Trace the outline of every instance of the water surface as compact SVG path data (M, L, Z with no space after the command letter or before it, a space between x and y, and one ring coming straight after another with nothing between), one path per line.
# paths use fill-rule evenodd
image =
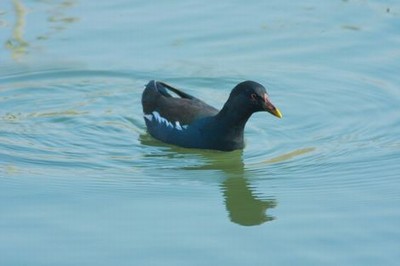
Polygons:
M293 3L249 1L245 3L196 1L155 3L146 1L44 1L12 0L0 5L0 118L0 265L286 265L397 265L400 258L399 202L400 142L400 5L395 1L312 1ZM142 88L151 79L159 79L181 88L220 109L232 87L248 78L266 85L273 102L284 112L281 120L264 113L254 114L246 128L246 147L243 151L221 152L185 149L161 143L146 134L140 103Z

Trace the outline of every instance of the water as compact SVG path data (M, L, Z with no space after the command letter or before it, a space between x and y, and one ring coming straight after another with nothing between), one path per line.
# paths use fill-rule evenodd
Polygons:
M172 1L160 3L145 1L43 1L3 0L0 6L0 39L3 46L0 53L0 265L349 265L397 265L400 258L400 205L400 135L400 4L396 1L311 1L295 3L248 1L242 3L223 1ZM267 87L273 102L282 110L284 118L280 120L266 114L254 114L246 128L246 149L229 153L184 149L160 143L146 134L140 103L142 87L150 79L159 79L186 90L220 109L234 84L246 79L256 80Z

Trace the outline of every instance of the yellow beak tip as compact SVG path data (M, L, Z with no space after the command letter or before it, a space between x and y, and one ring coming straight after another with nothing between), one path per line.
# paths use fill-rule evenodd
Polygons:
M283 117L282 114L279 109L276 108L276 111L275 116L279 118L282 118Z

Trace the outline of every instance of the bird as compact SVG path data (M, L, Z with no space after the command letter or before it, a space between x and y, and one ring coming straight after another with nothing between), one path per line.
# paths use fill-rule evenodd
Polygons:
M264 86L257 82L248 80L239 83L232 90L226 102L223 106L221 110L216 109L203 101L172 86L162 81L151 80L145 87L141 99L146 127L149 134L154 138L166 143L186 148L203 149L226 151L231 151L244 148L244 131L246 123L253 113L258 112L265 111L279 118L283 118L280 110L271 103L269 96Z

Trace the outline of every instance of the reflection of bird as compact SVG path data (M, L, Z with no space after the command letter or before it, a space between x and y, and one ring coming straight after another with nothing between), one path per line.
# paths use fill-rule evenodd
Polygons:
M237 177L233 177L229 178L222 183L222 187L225 200L225 204L229 214L231 221L240 225L249 226L258 225L263 223L275 219L271 216L266 214L267 209L276 207L276 202L274 199L264 200L257 199L253 194L253 192L248 182L245 178Z
M190 148L214 149L228 151L244 148L243 134L245 125L247 121L254 112L262 111L266 111L280 118L282 117L281 113L270 101L267 93L265 89L261 84L251 81L246 81L238 84L232 91L227 101L221 111L188 94L181 91L162 82L150 81L147 85L142 96L142 102L146 125L149 132L152 136L164 142ZM180 97L173 97L168 91L173 92Z
M230 220L234 223L245 226L251 226L258 225L275 219L267 213L268 209L276 207L277 201L271 197L262 197L261 194L255 192L256 188L251 185L249 177L250 173L245 170L245 165L242 158L243 150L238 150L228 153L205 150L184 149L174 146L165 145L165 149L161 149L159 154L152 152L146 155L153 158L159 156L167 160L176 159L182 162L182 155L185 158L190 158L194 155L197 159L195 164L191 166L187 166L180 168L188 173L184 175L191 179L190 171L203 171L206 176L209 171L221 173L223 177L220 188L224 198L224 201ZM151 138L147 133L140 136L140 140L143 145L155 146L159 147L160 143Z

